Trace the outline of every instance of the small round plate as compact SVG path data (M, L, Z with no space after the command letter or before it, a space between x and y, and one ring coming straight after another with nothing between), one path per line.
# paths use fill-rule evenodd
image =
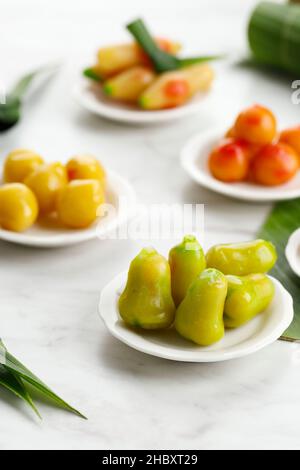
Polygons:
M224 183L214 178L211 174L208 167L208 157L213 147L217 145L221 138L225 133L223 128L218 131L208 132L199 134L191 138L184 147L181 154L181 164L190 177L202 186L207 188L215 192L234 198L244 200L261 202L266 201L274 201L292 199L300 196L300 172L288 183L275 187L260 186L250 182L234 183Z
M197 96L182 106L166 110L150 111L139 109L135 106L126 105L119 102L115 102L104 95L101 89L100 85L88 83L88 81L82 80L74 86L73 93L78 103L88 110L100 116L112 120L132 124L152 124L164 122L168 122L190 116L200 111L209 92L205 93L198 93Z
M277 280L272 278L275 285L275 296L271 304L264 312L242 327L232 330L227 330L223 339L211 347L200 347L180 337L173 328L167 330L155 331L138 330L127 327L120 317L118 310L118 299L125 286L127 275L126 271L111 281L102 291L99 304L99 313L107 328L113 336L129 346L144 353L171 360L187 362L217 362L242 357L255 352L272 343L280 337L292 322L293 316L293 302L291 296Z
M290 266L294 273L300 276L300 228L299 228L291 234L291 235L286 246L285 253L287 259Z
M107 170L107 186L106 197L105 214L92 225L85 229L69 229L63 226L60 226L56 220L50 218L38 222L25 232L19 233L0 229L0 240L4 240L10 242L33 247L47 247L47 248L71 245L87 241L98 237L99 239L104 238L123 224L134 215L135 211L136 201L135 192L128 182L115 173Z

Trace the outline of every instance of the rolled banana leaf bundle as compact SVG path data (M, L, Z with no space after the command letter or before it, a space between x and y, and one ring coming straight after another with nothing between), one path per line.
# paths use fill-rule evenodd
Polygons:
M286 3L262 2L257 5L251 16L248 29L248 36L250 47L255 59L263 64L272 66L289 72L293 74L300 74L300 3L294 1Z

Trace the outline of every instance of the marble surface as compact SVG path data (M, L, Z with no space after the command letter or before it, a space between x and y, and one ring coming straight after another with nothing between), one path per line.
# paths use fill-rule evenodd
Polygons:
M130 259L143 242L134 240L112 241L97 240L71 248L52 250L33 249L0 243L0 333L10 350L66 399L90 418L86 421L38 401L44 418L41 423L15 398L0 389L0 449L126 449L130 448L163 449L299 448L300 417L299 386L300 346L279 341L257 354L232 362L208 365L175 363L146 356L127 347L109 336L97 314L97 304L101 288L115 275L126 268ZM246 55L245 27L248 15L256 1L192 0L178 1L136 0L100 2L95 0L41 2L37 0L1 0L0 57L5 76L0 77L7 85L20 72L43 62L60 58L64 64L58 74L46 85L35 91L27 105L22 123L12 131L0 137L0 157L13 147L26 146L36 148L50 160L66 159L75 152L86 151L96 154L108 166L129 179L143 203L205 203L205 246L221 241L251 239L270 207L236 202L202 189L189 180L178 164L179 149L193 133L222 124L226 127L240 107L256 101L271 106L279 116L281 125L299 122L299 108L291 103L291 80L254 70L236 62L218 65L218 79L208 104L200 115L172 125L144 127L131 127L102 120L85 112L73 101L70 91L82 64L88 63L98 45L124 37L121 26L129 19L141 14L160 32L183 39L194 51L208 52L229 51L236 60ZM167 242L158 242L159 249L167 250Z

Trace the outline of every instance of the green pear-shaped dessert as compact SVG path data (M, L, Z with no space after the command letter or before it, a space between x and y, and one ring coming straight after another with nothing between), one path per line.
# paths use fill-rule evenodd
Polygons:
M251 274L268 272L273 267L276 262L277 258L276 248L271 242L260 239L251 241L238 243L215 245L206 254L207 267L218 269L225 274L229 274L241 276Z
M171 249L169 253L169 261L171 272L172 295L176 306L178 306L184 298L191 283L206 267L206 259L202 248L194 235L186 235L182 242Z
M267 308L274 296L275 289L272 280L264 274L254 274L240 277L231 275L226 276L228 281L228 291L224 309L224 323L226 328L236 328L246 323Z
M223 310L227 292L227 279L221 272L215 269L205 269L192 283L184 299L179 306L176 313L175 323L175 327L179 334L201 346L208 346L220 340L224 335Z
M169 264L165 258L152 248L144 248L132 261L129 269L126 287L119 299L119 312L124 322L131 326L147 329L161 329L169 327L174 322L175 312L175 307L171 293L171 280Z

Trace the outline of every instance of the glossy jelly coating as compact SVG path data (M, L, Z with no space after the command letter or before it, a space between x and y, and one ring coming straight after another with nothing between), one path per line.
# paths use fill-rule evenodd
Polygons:
M294 149L286 144L282 143L270 144L263 147L256 155L251 163L251 177L256 183L268 186L276 186L287 182L296 175L299 168L299 159L298 155Z
M114 99L123 101L127 102L131 102L135 103L140 95L153 81L155 77L154 72L150 68L142 66L136 66L124 71L108 80L104 83L103 90L108 96Z
M82 155L77 155L71 158L66 164L67 174L70 181L77 179L96 179L100 181L104 186L106 179L106 173L104 168L98 160L94 156L87 154L80 154Z
M175 307L171 293L171 277L169 264L165 258L152 248L144 248L132 261L130 265L126 286L119 299L119 312L124 322L131 326L146 329L161 329L169 327L174 322L175 312Z
M169 261L171 272L172 295L176 306L178 306L185 296L190 285L194 280L206 267L206 259L202 248L194 235L186 235L182 242L171 249L169 253Z
M273 299L275 290L273 282L267 275L259 273L241 277L230 275L227 276L228 284L228 291L225 303L224 312L224 323L226 328L235 328L244 324L266 309Z
M3 229L18 232L24 231L34 224L38 215L38 204L35 195L28 187L21 183L9 183L11 184L6 184L0 187L0 224Z
M66 171L63 165L59 163L54 163L50 164L41 165L25 179L25 183L34 193L37 199L39 206L41 216L42 215L48 214L56 210L57 199L60 193L67 183Z
M4 166L4 172L3 177L5 182L24 182L27 176L35 170L39 166L45 162L42 157L34 151L26 149L16 149L8 154L5 161Z
M263 145L271 143L274 139L276 137L277 129L276 119L273 113L268 109L259 105L254 105L241 112L236 119L234 127L234 134L236 138L243 139L254 144Z
M214 77L213 69L207 64L196 64L179 70L163 73L151 84L139 98L139 103L142 108L150 110L171 108L182 105L199 91L205 91L209 89Z
M125 70L138 65L152 65L147 55L143 50L136 42L131 42L133 43L122 44L105 47L99 49L97 55L98 61L94 68L101 77L111 77ZM156 41L160 48L165 51L174 54L180 50L181 46L179 43L171 41L167 39L158 39Z
M58 217L63 224L71 228L83 228L87 227L93 223L99 215L99 207L106 201L102 184L97 180L87 180L74 180L67 184L60 193L58 198L57 207Z
M236 182L245 180L248 173L249 165L248 150L240 142L233 139L227 139L229 140L213 149L213 150L210 154L208 163L210 171L215 178L224 182Z
M218 269L225 274L230 274L242 276L244 275L268 272L276 263L277 257L276 248L271 242L260 239L252 241L238 243L222 244L213 246L206 254L207 267L215 268Z
M220 340L224 335L223 310L227 292L227 280L224 274L215 269L206 269L193 281L184 299L179 306L176 312L175 325L177 332L185 338L192 341L201 346L208 346Z
M300 127L299 125L294 127L283 130L280 134L279 142L287 144L295 150L298 156L300 163Z

